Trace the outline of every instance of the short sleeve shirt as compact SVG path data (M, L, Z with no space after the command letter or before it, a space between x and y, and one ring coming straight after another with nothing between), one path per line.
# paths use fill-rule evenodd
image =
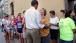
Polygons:
M15 25L18 20L18 18L16 18L14 19L14 23ZM21 16L20 20L22 21L23 19Z
M17 30L21 30L21 32L23 27L22 26L22 21L18 21L16 22Z
M56 24L60 22L59 21L58 17L53 17L55 18L50 18L50 23L52 24ZM55 29L56 30L60 28L57 26L53 26L51 25L50 27L51 29Z
M6 24L7 19L6 21L6 19L2 19L2 24Z
M68 17L69 18L62 19L64 18L60 19L59 23L60 33L60 39L68 41L72 41L74 37L73 30L74 28L75 30L75 25L73 20L72 19Z

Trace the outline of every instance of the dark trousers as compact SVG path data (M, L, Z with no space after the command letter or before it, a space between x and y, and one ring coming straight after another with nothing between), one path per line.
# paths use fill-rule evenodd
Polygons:
M4 27L2 25L1 27L1 32L5 31L4 30Z
M41 38L41 43L50 43L50 34L46 35L48 36L42 37Z
M69 41L61 40L61 38L59 43L73 43L73 41Z

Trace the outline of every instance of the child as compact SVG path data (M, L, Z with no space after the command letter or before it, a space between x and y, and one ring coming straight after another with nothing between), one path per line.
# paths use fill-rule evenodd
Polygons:
M17 27L16 32L18 33L19 39L21 42L22 43L23 43L23 34L22 36L23 31L21 30L23 30L22 21L20 20L20 16L19 15L17 16L18 20L16 23L16 29Z
M23 26L23 42L26 43L26 32L25 34L26 30L26 26L24 21L24 17L22 22Z
M24 27L23 28L23 42L26 43L26 29L25 20L24 15L23 18L22 23ZM23 15L25 14L25 11L23 11Z

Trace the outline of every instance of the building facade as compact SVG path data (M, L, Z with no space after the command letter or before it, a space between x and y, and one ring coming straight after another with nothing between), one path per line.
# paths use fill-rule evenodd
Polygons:
M49 16L49 11L51 10L55 10L56 12L56 14L59 18L60 16L60 14L59 13L61 9L72 10L74 10L74 0L38 0L39 3L38 10L42 9L40 8L45 8L47 11L47 16ZM21 13L25 10L29 9L31 5L31 1L33 0L9 0L8 3L8 14L14 14L16 17L18 13Z
M1 0L0 7L5 6L2 8L4 11L4 13L8 14L8 7L9 3L8 5L8 0Z
M5 16L4 15L8 14L8 0L0 0L0 16L1 18Z

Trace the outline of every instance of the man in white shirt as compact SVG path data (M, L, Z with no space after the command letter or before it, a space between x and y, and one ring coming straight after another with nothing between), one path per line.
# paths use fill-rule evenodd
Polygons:
M26 37L27 43L41 43L41 40L39 30L40 28L47 27L42 24L40 24L41 18L40 12L37 10L38 5L38 1L37 0L33 0L31 3L32 7L30 9L26 10L25 14L24 15L26 27Z

